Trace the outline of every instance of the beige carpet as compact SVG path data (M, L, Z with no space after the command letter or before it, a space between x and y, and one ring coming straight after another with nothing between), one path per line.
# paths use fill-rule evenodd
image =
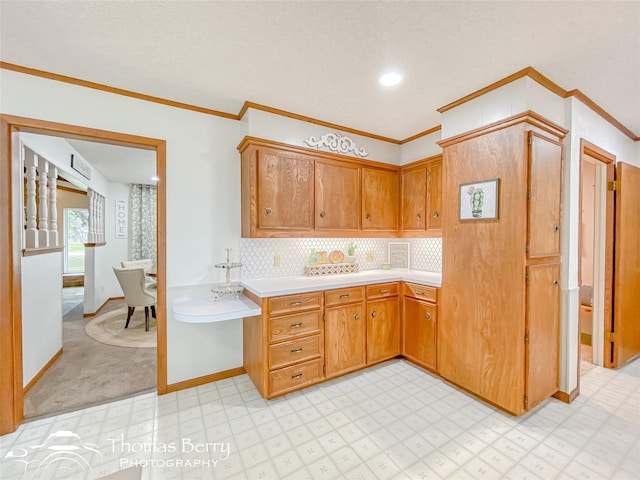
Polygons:
M83 307L81 303L65 316L63 322L63 353L59 358L26 395L24 409L25 417L31 419L75 410L126 397L154 389L156 385L157 371L156 373L157 350L153 348L126 348L103 344L86 335L84 327L93 318L83 318ZM102 310L106 313L117 310L127 310L123 300L111 300ZM122 328L126 319L126 313L121 318ZM144 310L141 321L144 322Z
M125 307L102 314L92 319L85 327L86 334L95 340L108 345L135 348L156 348L157 344L157 330L156 321L149 312L149 332L145 331L145 321L144 308L136 308L127 328L125 328L127 313L127 308Z

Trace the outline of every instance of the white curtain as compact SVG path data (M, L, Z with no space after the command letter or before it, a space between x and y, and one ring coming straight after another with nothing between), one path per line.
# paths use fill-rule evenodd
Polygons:
M129 190L129 260L152 259L154 266L156 262L156 186L136 184L131 184Z

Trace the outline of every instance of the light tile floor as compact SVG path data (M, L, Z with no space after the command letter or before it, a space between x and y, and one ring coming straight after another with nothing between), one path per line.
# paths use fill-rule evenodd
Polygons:
M262 399L246 375L158 397L151 393L84 410L23 424L15 433L0 437L0 475L1 479L27 478L97 478L137 464L144 465L142 479L479 479L640 479L640 359L617 371L595 367L581 378L581 395L570 405L551 399L519 419L492 408L404 360L394 360L269 402ZM76 445L77 449L46 450L52 444ZM60 437L60 431L72 432L75 436Z

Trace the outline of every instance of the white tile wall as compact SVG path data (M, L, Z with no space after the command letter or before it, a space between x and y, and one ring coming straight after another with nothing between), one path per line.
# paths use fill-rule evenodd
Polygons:
M241 242L241 276L243 280L258 278L298 275L303 274L303 269L307 264L312 249L330 252L334 250L341 250L346 254L349 243L353 242L357 244L355 255L361 271L381 268L382 263L387 261L387 246L389 242L408 242L410 246L410 263L412 269L436 272L441 272L442 243L440 238L396 239L383 238L311 238L289 239L249 239L243 238ZM274 266L274 256L280 256L280 267ZM366 252L372 252L373 261L366 261Z

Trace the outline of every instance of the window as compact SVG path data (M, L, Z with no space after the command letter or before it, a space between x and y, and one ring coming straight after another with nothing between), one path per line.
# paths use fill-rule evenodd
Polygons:
M83 244L87 242L88 230L88 223L89 213L88 209L76 208L64 208L64 233L65 237L64 246L64 273L83 273L85 265L85 248Z

